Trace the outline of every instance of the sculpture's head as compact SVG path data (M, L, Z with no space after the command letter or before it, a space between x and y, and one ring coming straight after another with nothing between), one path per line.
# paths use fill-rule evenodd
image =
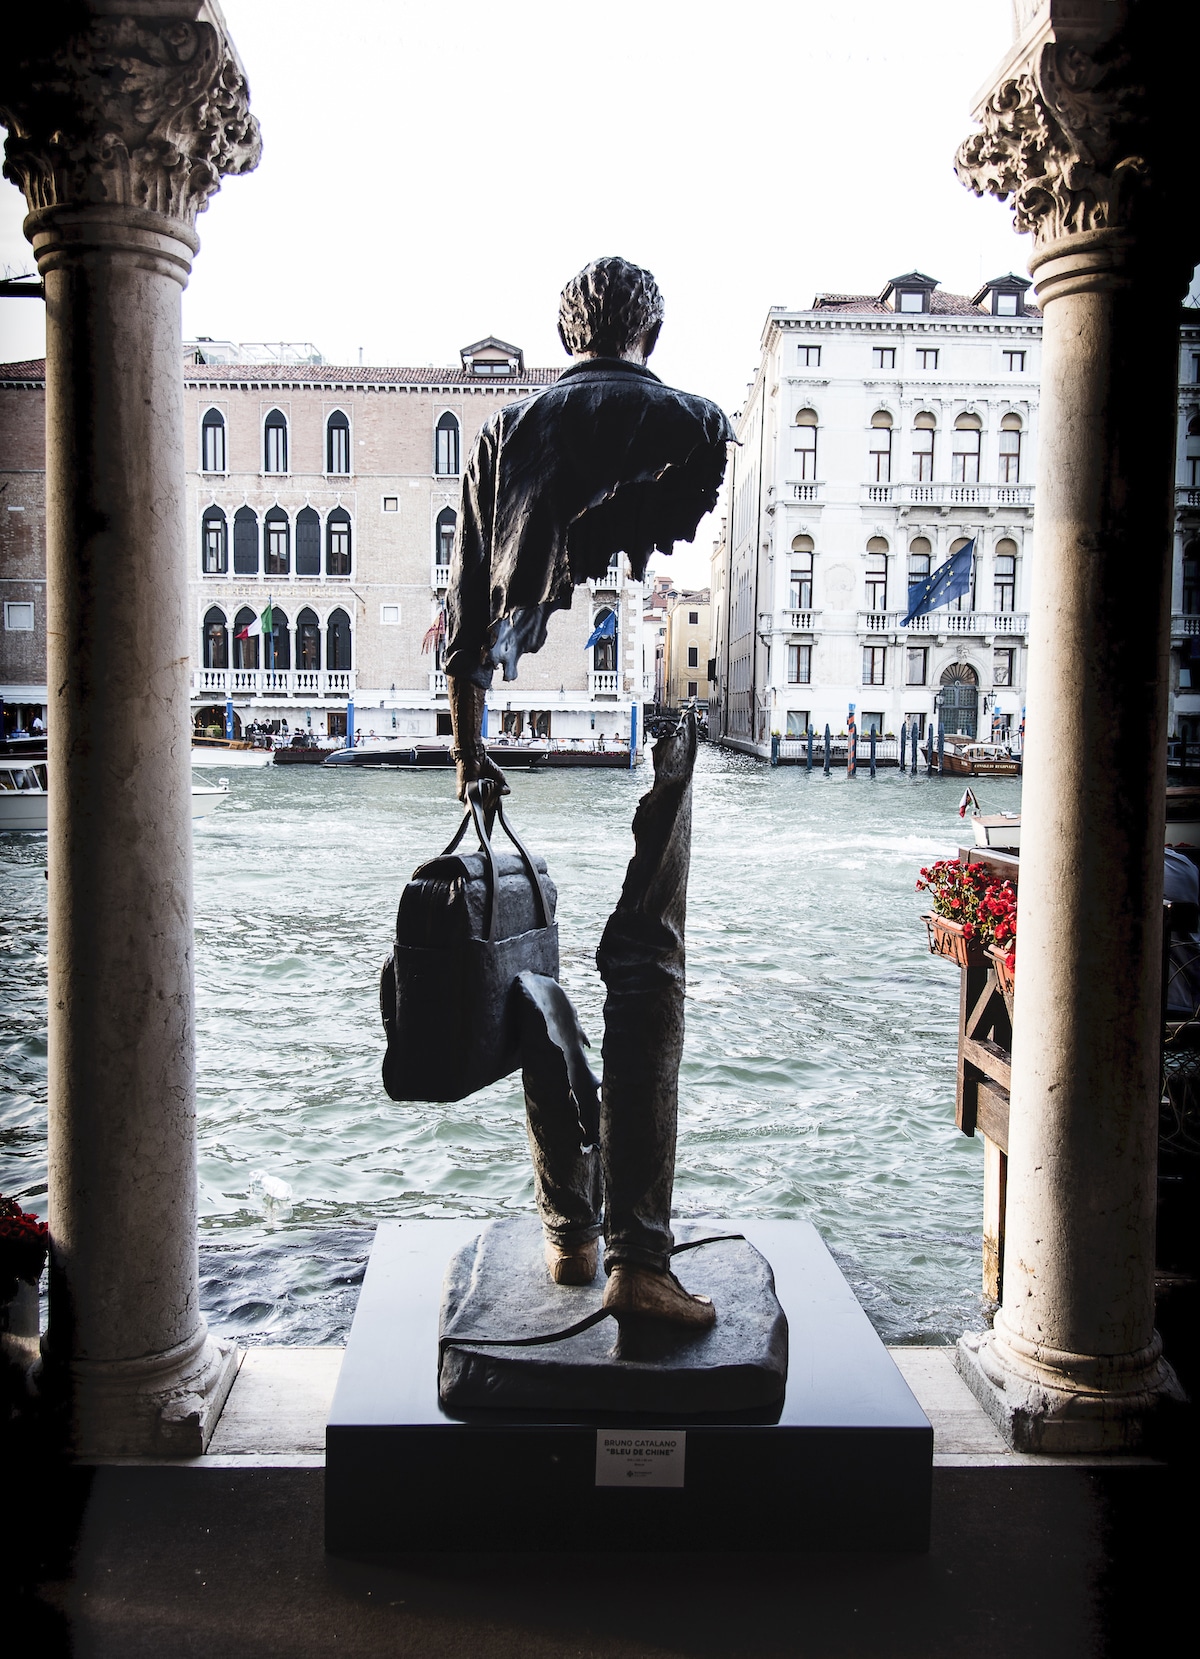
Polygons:
M560 298L558 333L566 350L575 357L599 356L644 361L652 352L662 325L664 310L662 295L651 273L617 256L594 260L566 284Z

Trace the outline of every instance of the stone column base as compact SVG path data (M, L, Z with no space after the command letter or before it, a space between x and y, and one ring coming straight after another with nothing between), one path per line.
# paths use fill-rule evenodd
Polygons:
M1037 1350L1004 1329L1002 1311L992 1332L967 1334L960 1339L954 1355L959 1374L1015 1451L1052 1454L1147 1452L1162 1444L1170 1420L1187 1399L1171 1367L1162 1356L1159 1336L1144 1353L1110 1359Z
M123 1456L187 1458L203 1455L236 1376L241 1354L235 1344L214 1340L203 1325L195 1337L167 1352L136 1359L110 1362L76 1361L70 1365L69 1379L63 1379L69 1389L70 1446L76 1458L84 1462ZM44 1372L44 1385L56 1392L51 1361Z

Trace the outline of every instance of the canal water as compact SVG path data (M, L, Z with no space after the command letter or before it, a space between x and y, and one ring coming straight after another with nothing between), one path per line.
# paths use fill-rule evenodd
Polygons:
M818 1226L878 1331L890 1342L941 1343L980 1323L981 1144L954 1129L956 970L929 956L914 885L919 866L959 845L961 781L888 773L827 778L702 747L698 765L688 922L689 980L676 1188L679 1217L804 1217ZM458 822L450 775L299 768L230 771L231 798L195 829L201 1267L204 1306L213 1328L251 1342L337 1343L346 1336L375 1221L389 1217L500 1217L534 1207L518 1077L454 1105L396 1105L381 1089L377 983L401 888L416 864L442 848ZM511 818L528 843L545 856L558 886L563 981L599 1054L603 992L593 954L632 849L631 818L649 771L514 775ZM45 1215L45 835L0 834L0 1189ZM976 788L986 811L1018 809L1019 783L986 779Z

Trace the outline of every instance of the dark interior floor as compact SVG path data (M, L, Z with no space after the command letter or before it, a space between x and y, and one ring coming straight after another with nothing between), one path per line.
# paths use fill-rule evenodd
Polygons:
M476 1537L470 1514L462 1515L462 1553L385 1563L327 1558L322 1543L323 1471L113 1467L40 1479L28 1471L8 1494L9 1564L19 1577L1 1620L14 1655L23 1636L31 1653L101 1659L177 1659L194 1654L326 1659L331 1654L526 1659L639 1659L663 1655L702 1659L836 1659L859 1655L893 1659L1061 1659L1140 1653L1170 1633L1177 1604L1188 1623L1196 1540L1194 1472L1187 1467L1104 1469L1023 1467L936 1470L932 1550L923 1556L677 1554L623 1555L591 1548L583 1536L572 1554L480 1553L480 1548L518 1540ZM820 1506L820 1491L795 1492L795 1503ZM564 1542L570 1542L571 1515L562 1515Z

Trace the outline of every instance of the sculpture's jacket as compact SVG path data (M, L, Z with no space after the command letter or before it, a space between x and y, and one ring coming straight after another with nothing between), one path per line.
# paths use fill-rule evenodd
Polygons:
M620 360L596 359L571 365L552 388L502 407L482 428L466 469L447 600L446 673L487 687L497 666L513 680L520 655L541 649L552 611L570 607L574 586L603 575L614 553L625 552L635 579L641 580L653 549L669 553L676 541L691 541L701 518L715 506L733 431L725 414L711 401L667 387L649 369Z

